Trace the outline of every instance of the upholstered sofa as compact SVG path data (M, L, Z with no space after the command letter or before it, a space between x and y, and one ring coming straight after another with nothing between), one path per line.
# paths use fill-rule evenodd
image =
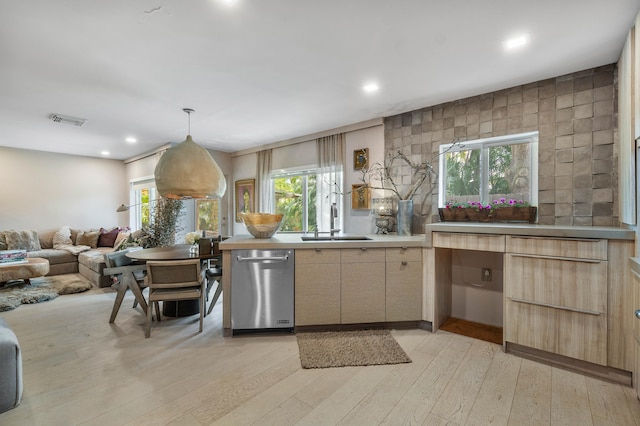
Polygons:
M23 231L0 231L0 250L21 248L27 250L27 256L48 259L50 266L50 271L48 275L56 275L72 273L80 273L98 287L109 287L112 283L110 277L105 277L102 273L105 266L104 254L114 251L114 247L118 245L120 241L128 236L127 232L118 229L116 233L113 227L110 232L103 228L99 230L79 230L68 227L70 240L64 241L68 244L56 244L56 238L60 239L60 233L65 227L58 230L37 231L33 230Z

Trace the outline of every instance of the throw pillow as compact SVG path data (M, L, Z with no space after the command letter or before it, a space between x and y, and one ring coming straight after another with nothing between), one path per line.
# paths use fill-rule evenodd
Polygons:
M8 246L7 247L6 235L4 231L0 232L0 250L7 250Z
M122 244L128 240L130 233L128 232L120 231L115 241L113 247L116 249L113 251L118 251L118 250Z
M53 246L54 248L60 245L72 245L71 235L71 231L69 226L63 226L60 230L55 233L53 239Z
M101 227L99 238L98 237L97 247L114 247L114 244L119 233L119 228L116 227L109 231Z
M37 251L41 250L40 242L38 236L37 231L33 230L27 230L23 231L7 231L5 232L7 244L7 249L10 250L23 249L29 251Z
M76 245L83 245L88 246L92 248L97 248L97 244L100 234L99 230L94 232L84 232L78 233L76 241Z

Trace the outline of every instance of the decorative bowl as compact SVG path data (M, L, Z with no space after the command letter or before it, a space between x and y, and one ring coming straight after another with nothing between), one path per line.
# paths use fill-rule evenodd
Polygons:
M283 214L257 213L241 213L240 216L250 234L256 238L270 238L278 231L282 222Z

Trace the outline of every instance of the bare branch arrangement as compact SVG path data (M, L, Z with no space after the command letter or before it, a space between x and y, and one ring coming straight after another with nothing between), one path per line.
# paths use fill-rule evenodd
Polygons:
M387 152L384 163L373 163L367 168L361 170L362 174L361 179L370 189L386 190L390 190L397 196L399 200L409 200L413 198L425 181L429 183L429 191L424 195L430 195L433 191L438 175L433 166L438 157L447 153L455 147L462 146L458 140L455 140L448 149L435 156L430 160L422 162L414 162L399 150ZM396 160L400 160L403 166L407 166L412 169L411 182L408 186L397 183L393 174L394 164Z

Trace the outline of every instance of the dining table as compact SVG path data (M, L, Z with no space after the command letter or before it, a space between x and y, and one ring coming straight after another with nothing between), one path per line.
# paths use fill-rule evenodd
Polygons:
M143 263L149 261L167 261L178 260L199 259L207 269L212 262L219 262L221 255L219 251L213 249L207 253L198 251L194 253L190 244L180 244L176 245L161 247L156 247L133 251L126 253L126 256L139 263ZM199 313L199 305L198 300L183 300L185 301L163 302L163 315L171 317L180 317L193 315Z

